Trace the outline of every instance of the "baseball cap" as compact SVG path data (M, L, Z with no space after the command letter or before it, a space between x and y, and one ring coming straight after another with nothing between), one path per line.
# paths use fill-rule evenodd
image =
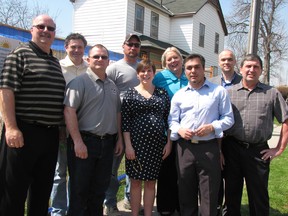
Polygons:
M136 34L131 33L126 35L124 43L127 42L133 37L136 38L141 44L141 40L140 37Z

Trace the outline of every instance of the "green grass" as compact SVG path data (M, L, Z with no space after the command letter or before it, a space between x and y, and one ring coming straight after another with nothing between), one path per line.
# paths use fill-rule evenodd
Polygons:
M277 157L271 162L270 169L269 185L270 207L270 216L288 216L288 149L286 149L281 156ZM242 216L249 216L248 198L247 197L246 189L244 186L243 193L242 202L242 206L241 210ZM124 194L125 180L121 181L119 190L117 196L118 202L124 198ZM124 158L119 169L119 175L125 173L125 167L124 162Z

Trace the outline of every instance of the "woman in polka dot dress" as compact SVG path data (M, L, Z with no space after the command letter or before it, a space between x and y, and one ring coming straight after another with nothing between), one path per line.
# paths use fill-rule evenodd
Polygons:
M156 69L153 63L148 60L142 60L137 67L137 74L140 84L134 88L127 91L124 97L121 111L122 115L122 129L125 142L126 166L126 174L131 178L131 189L130 193L131 199L131 205L132 215L138 215L141 203L141 199L142 181L144 181L144 209L145 215L151 215L155 196L155 187L162 161L170 154L171 148L170 136L168 135L168 126L167 122L170 106L170 102L168 94L163 88L158 88L153 85L152 81L155 75Z

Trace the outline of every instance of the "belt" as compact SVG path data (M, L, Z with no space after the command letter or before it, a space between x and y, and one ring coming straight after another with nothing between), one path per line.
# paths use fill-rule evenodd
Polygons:
M55 128L59 128L60 125L47 125L40 123L39 123L35 121L27 121L18 119L16 120L24 123L25 123L29 125L31 125L35 127L38 127L50 129Z
M195 140L197 139L186 140L182 138L181 137L182 140L188 143L195 144L202 144L214 142L216 141L216 139L204 140Z
M116 135L117 134L111 134L97 135L92 133L88 131L80 131L80 134L86 136L95 137L95 138L103 140L106 139L114 138Z
M233 137L229 136L229 137L235 141L238 145L246 149L257 147L266 146L267 144L267 142L257 143L252 143L241 141Z

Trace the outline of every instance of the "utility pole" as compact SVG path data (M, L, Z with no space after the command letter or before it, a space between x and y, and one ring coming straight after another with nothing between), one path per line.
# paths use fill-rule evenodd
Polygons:
M248 54L257 54L258 50L258 40L259 28L260 16L261 0L252 0L250 16L250 27L249 31L248 50Z

